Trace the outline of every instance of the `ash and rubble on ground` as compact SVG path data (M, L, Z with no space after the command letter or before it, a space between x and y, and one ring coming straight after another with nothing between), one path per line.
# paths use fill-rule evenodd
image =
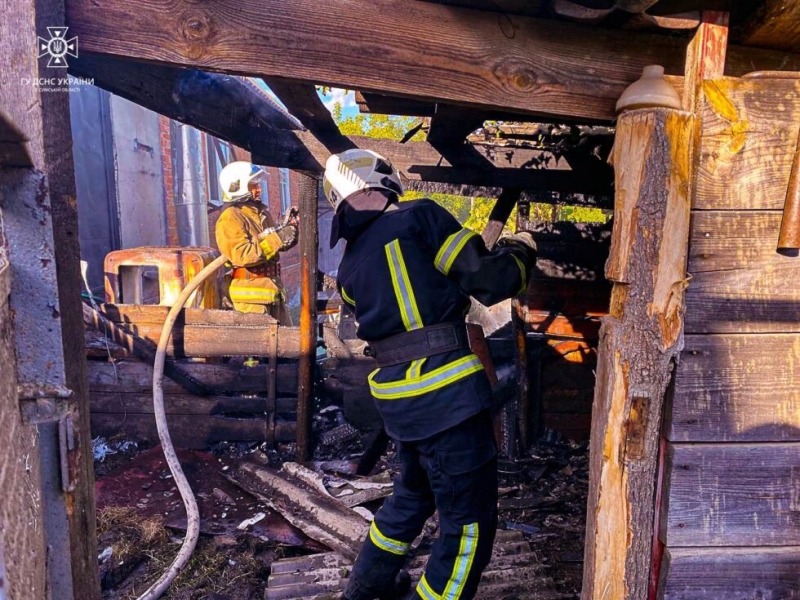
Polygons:
M247 600L264 597L272 562L281 558L325 552L327 548L284 520L275 509L232 482L230 475L239 463L248 462L276 469L296 458L294 444L283 444L272 450L262 443L220 443L206 452L180 450L179 457L197 497L201 514L201 539L192 561L164 598L181 599ZM168 566L178 549L185 527L184 507L158 447L134 439L95 440L99 556L104 598L116 600L134 599ZM578 598L581 584L586 499L588 491L588 444L570 442L550 430L517 461L500 460L499 528L519 531L532 546L559 593ZM304 465L318 474L328 493L344 502L368 489L358 512L366 517L380 508L384 488L398 468L391 443L367 479L354 475L364 449L362 432L347 423L340 408L333 406L316 411L312 427L316 443L313 460ZM429 545L437 526L433 519L422 545Z

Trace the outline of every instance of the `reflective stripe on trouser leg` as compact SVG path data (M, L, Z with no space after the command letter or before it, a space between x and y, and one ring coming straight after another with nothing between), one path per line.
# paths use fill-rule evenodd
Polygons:
M470 600L475 597L482 573L490 560L497 524L497 464L491 417L487 410L434 438L429 445L430 466L427 470L439 512L440 534L434 545L425 572L416 589L416 596L425 600Z
M435 512L434 498L426 472L421 466L417 452L413 445L400 442L398 446L398 457L401 463L401 473L395 478L393 493L377 512L369 533L360 551L348 582L345 597L349 599L374 598L388 592L405 560L410 544L422 530L425 522Z

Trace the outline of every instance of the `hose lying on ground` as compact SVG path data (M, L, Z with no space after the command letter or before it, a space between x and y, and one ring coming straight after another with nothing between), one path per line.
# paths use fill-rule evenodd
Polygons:
M192 294L211 275L226 263L227 257L221 255L202 269L185 287L171 308L164 323L157 348L153 370L153 404L159 438L166 461L184 503L187 516L187 528L185 537L179 552L167 571L136 600L156 600L160 598L190 559L199 537L200 516L196 500L183 471L172 443L166 419L163 394L163 378L167 346L177 317ZM261 240L271 233L277 232L286 225L264 230L256 239Z

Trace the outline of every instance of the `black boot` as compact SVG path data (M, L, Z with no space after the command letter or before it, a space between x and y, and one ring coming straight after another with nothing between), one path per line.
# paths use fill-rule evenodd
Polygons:
M393 590L379 597L379 600L404 600L407 596L411 588L411 578L406 570L401 570L395 578Z
M379 591L359 580L351 574L348 584L343 595L342 600L404 600L409 592L411 587L411 579L407 571L401 570L396 576L391 590L383 590Z

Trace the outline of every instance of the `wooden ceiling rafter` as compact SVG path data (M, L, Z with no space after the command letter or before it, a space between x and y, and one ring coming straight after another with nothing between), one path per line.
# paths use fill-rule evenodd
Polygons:
M106 0L100 12L92 0L66 0L66 14L71 33L80 36L82 52L127 56L140 60L225 73L279 77L451 104L463 104L486 110L500 110L591 121L613 120L616 100L647 64L660 63L672 74L682 73L687 40L668 36L594 28L590 30L571 23L406 0L330 0L322 12L314 0L249 0L242 2L187 3L183 11L172 10L167 3L143 3L131 12L129 0ZM731 47L728 73L736 76L754 69L800 68L800 55ZM385 50L364 52L365 47Z
M290 113L297 119L332 153L337 153L355 147L349 139L341 133L338 126L330 113L321 100L314 84L298 82L279 78L265 78L265 82L278 97Z
M83 55L70 61L70 74L94 79L96 85L166 116L198 128L251 152L253 161L265 165L320 173L331 150L318 140L312 132L297 130L294 123L236 77L153 65L111 57ZM453 190L463 191L468 186L490 189L510 187L528 190L549 190L587 194L608 194L608 181L576 176L567 161L550 152L534 149L520 149L465 145L452 150L448 158L426 142L410 142L405 144L392 140L353 136L345 138L352 147L370 148L390 158L413 186L434 191Z
M745 44L764 48L794 52L800 52L800 0L765 0L763 5L742 28L739 38Z

